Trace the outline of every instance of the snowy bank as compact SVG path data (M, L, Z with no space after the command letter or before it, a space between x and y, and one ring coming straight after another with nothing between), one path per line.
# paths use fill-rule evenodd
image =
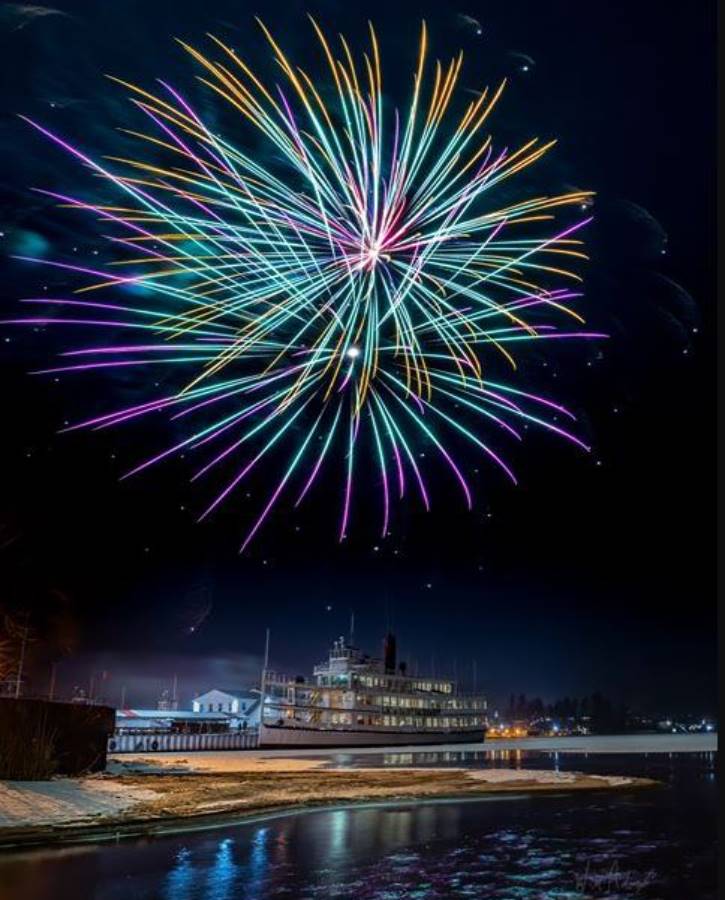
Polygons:
M114 767L126 774L36 782L0 783L0 847L75 840L94 841L134 834L168 833L221 824L235 818L327 805L426 800L436 798L474 798L492 794L650 787L656 783L648 779L593 776L583 773L515 769L416 768L327 768L320 761L248 758L219 753L200 766L182 756L173 760L141 759Z
M0 782L0 829L15 828L24 826L63 825L69 826L87 824L114 816L141 802L155 799L155 792L144 787L121 786L113 780L95 777L89 777L84 779L58 778L47 781L24 781Z

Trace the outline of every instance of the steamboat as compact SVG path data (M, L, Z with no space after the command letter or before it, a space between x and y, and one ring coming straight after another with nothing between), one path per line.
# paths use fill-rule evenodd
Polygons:
M259 746L263 748L376 746L463 743L483 742L486 728L486 698L481 695L465 695L458 692L456 682L448 679L407 674L405 663L396 664L396 642L393 634L388 634L384 643L382 660L371 658L341 637L334 641L327 661L315 666L310 681L302 677L289 678L264 668L261 690L263 699L260 720Z

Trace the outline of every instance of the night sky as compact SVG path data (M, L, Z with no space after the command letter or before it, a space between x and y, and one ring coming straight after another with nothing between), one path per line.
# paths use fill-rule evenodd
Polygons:
M355 613L357 640L376 652L389 622L397 632L402 655L423 670L455 672L470 686L472 668L496 705L516 691L550 699L600 690L641 710L711 713L715 703L714 497L714 9L711 4L537 2L474 3L457 12L446 3L395 3L366 2L285 2L262 14L287 51L313 66L314 39L303 15L309 8L327 28L363 42L368 17L379 30L386 81L408 86L421 16L428 20L434 56L465 49L463 85L477 88L509 75L510 84L491 123L499 140L558 137L559 144L530 177L553 193L573 187L596 190L595 221L588 229L584 311L588 324L610 338L529 355L520 377L577 410L593 450L590 455L533 431L511 457L521 484L514 488L491 466L469 454L477 506L468 513L443 477L434 486L434 511L427 515L413 503L397 513L385 542L363 513L356 514L348 543L337 544L340 485L331 485L297 512L282 504L244 556L237 555L242 535L270 485L261 477L210 520L196 525L206 494L189 483L184 459L120 484L117 478L146 452L165 445L163 425L58 435L65 422L113 408L133 386L129 376L53 378L28 375L69 344L69 335L1 325L4 421L0 473L0 601L10 609L29 608L54 650L34 647L34 684L42 691L53 653L64 690L105 668L112 702L126 683L131 703L149 704L177 671L184 700L196 689L247 685L257 674L267 625L272 630L272 663L284 671L307 673ZM259 8L240 0L119 0L60 3L42 17L7 3L0 12L4 57L0 94L2 319L19 315L19 298L73 288L70 279L9 258L16 253L89 257L97 241L89 220L57 208L30 188L75 189L90 177L20 122L15 113L29 114L98 154L113 152L133 114L124 92L103 77L106 72L143 84L159 76L192 91L206 111L215 107L173 36L202 43L204 31L216 32L263 71L273 71L252 20ZM483 36L464 23L458 12L480 19ZM521 52L534 60L528 72L521 71Z

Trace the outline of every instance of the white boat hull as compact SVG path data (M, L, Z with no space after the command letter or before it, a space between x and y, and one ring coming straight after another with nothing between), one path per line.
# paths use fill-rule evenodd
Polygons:
M267 749L296 747L301 748L327 747L404 746L459 743L483 743L485 734L484 729L451 730L410 732L390 730L329 730L295 727L260 725L259 747Z

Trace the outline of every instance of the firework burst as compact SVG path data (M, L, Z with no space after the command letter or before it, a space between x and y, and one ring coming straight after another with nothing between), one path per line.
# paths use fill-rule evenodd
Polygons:
M101 164L39 124L32 125L76 158L116 192L115 202L101 202L45 191L62 204L97 216L107 228L111 261L100 267L45 261L83 277L73 297L25 301L50 305L51 313L15 321L106 329L112 340L67 351L61 364L43 371L57 373L140 366L145 378L159 366L176 376L175 388L154 397L150 375L148 401L78 423L71 428L107 428L162 412L186 428L184 437L136 466L129 475L148 469L170 456L194 450L200 460L194 480L219 470L228 476L200 518L218 508L265 459L286 458L241 546L245 549L284 492L298 506L322 477L331 477L333 457L342 462L340 540L347 535L358 470L376 467L383 536L389 533L393 501L415 492L426 509L430 507L429 487L418 449L424 444L450 470L469 508L474 503L463 465L453 456L463 441L516 481L508 464L490 442L497 434L520 439L522 426L531 422L583 447L579 438L554 423L560 415L574 417L558 403L487 375L486 366L496 355L515 371L517 355L536 341L592 336L573 307L580 278L566 266L583 255L577 233L588 220L552 226L560 208L581 209L592 196L587 192L529 198L498 208L497 187L539 159L553 144L531 140L513 151L495 148L486 125L505 85L455 107L463 56L429 65L427 31L423 24L410 101L404 114L384 104L379 44L371 26L369 50L357 59L344 37L334 47L313 20L325 78L317 81L289 60L260 21L284 83L267 86L233 50L211 35L214 58L181 44L203 70L201 79L246 129L256 129L272 151L273 164L209 127L183 95L162 81L156 94L122 81L147 126L127 133L144 149L136 158L108 157Z

